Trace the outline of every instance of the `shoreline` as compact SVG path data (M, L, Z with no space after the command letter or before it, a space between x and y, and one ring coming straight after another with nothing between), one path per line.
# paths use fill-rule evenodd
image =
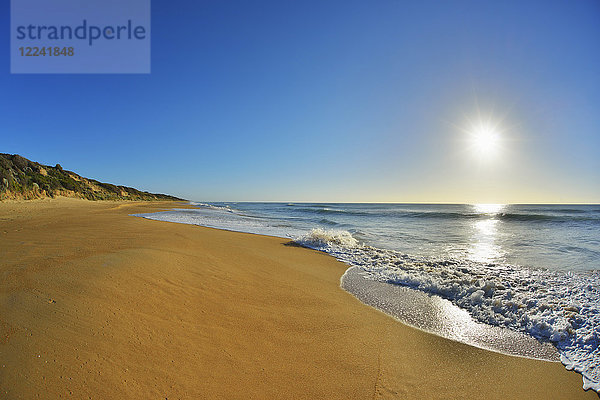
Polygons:
M340 286L363 303L395 319L399 322L421 331L488 351L496 352L500 354L543 361L561 363L559 351L550 342L541 342L525 333L513 331L509 329L485 324L475 320L464 310L441 297L407 287L370 280L362 277L359 268L351 266L340 279Z
M0 392L11 398L30 398L43 394L54 397L71 394L75 398L143 397L260 398L362 398L366 397L443 398L509 398L513 397L598 398L595 392L581 390L581 375L565 370L561 364L503 355L445 339L408 326L364 304L338 285L348 266L321 252L290 245L286 239L128 217L131 213L183 207L177 203L94 202L60 199L46 202L0 203L0 250L5 257L0 263L2 278L0 294L0 356L5 367L0 368Z
M464 310L439 296L398 285L390 285L382 282L360 279L357 267L341 262L348 268L340 278L340 288L351 294L362 303L391 317L401 323L424 332L489 351L497 352L504 355L521 357L537 360L561 363L559 350L549 342L542 342L525 333L486 324L476 321ZM203 225L189 224L189 225L229 232L243 233L281 240L289 237L278 236ZM131 216L164 222L187 224L183 222L164 221L148 217L143 214L131 214ZM328 253L297 243L297 245L311 250L326 254ZM189 208L199 208L190 202ZM400 296L409 300L399 300ZM460 319L458 323L451 319Z

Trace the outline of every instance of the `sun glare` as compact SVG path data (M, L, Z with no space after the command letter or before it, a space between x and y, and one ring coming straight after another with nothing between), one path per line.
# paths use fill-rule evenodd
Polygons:
M503 204L474 204L473 207L476 212L482 214L496 214L500 212L506 206Z
M496 127L489 123L480 123L472 128L469 133L472 150L478 155L484 157L494 156L498 151L500 135Z

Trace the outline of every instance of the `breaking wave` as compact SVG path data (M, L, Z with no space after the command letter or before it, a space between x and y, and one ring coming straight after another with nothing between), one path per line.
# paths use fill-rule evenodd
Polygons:
M216 210L231 212L236 212L237 210L230 208L232 207L226 206L220 206L204 203L194 202L190 202L190 205L192 205L196 207L201 208Z

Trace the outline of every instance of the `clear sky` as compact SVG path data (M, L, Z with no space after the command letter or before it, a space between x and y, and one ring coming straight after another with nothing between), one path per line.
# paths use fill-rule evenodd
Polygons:
M5 35L0 45L0 152L15 153L45 164L61 164L64 168L98 180L182 196L193 200L370 201L405 202L600 202L600 2L594 1L348 1L152 1L152 74L143 75L11 75L9 57L9 1L1 2L0 26ZM492 138L479 144L482 131Z

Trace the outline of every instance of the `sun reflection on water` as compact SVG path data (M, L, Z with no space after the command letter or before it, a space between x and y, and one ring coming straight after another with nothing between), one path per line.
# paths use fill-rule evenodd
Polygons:
M472 226L472 233L470 246L468 252L469 259L480 262L495 262L500 261L504 254L502 247L498 243L498 224L502 222L496 217L506 206L502 204L475 204L472 209L481 218L474 222Z
M475 213L486 214L497 214L501 212L505 207L507 205L501 204L475 204L473 205Z

